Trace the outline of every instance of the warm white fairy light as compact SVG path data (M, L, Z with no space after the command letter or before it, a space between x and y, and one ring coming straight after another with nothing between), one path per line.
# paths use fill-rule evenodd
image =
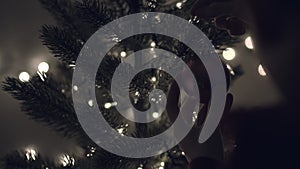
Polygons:
M178 2L177 4L176 2L176 7L179 9L181 9L183 4L182 2Z
M232 48L226 48L223 52L223 57L224 59L229 61L234 59L236 55L236 53L234 49Z
M160 164L161 166L165 166L165 162L161 162Z
M117 104L117 102L111 102L113 103L108 102L104 104L104 108L108 109L112 107L112 106L116 106Z
M112 104L110 103L105 103L104 106L104 108L108 109L112 107Z
M19 80L23 82L28 82L30 80L30 76L28 72L21 72L19 75Z
M74 85L73 87L74 91L78 91L78 86Z
M123 50L120 54L121 58L122 56L123 58L127 56L127 53L124 51Z
M258 68L258 73L262 76L267 76L267 74L264 69L262 65L260 64Z
M93 108L94 102L93 100L89 100L88 103L88 104L91 108L92 106Z
M152 77L151 80L152 82L156 82L157 80L157 78L156 77Z
M155 117L155 119L159 118L159 113L158 112L154 112L152 115L154 119Z
M49 64L45 62L41 62L38 66L38 67L39 72L41 72L45 73L49 71Z
M150 46L154 48L155 46L156 48L156 43L155 42L151 42Z
M245 41L245 46L249 49L254 49L252 38L250 36L246 38Z
M118 133L122 135L123 136L125 135L123 134L126 129L124 128L119 128L118 130L117 128Z
M38 155L36 150L33 148L26 148L25 151L25 153L27 160L32 160L30 159L35 160L37 159L37 155Z
M160 169L164 169L164 167L162 166L160 167L158 168Z

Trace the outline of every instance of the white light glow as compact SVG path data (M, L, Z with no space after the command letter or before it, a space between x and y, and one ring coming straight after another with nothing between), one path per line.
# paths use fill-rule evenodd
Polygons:
M127 53L124 51L123 50L120 54L121 58L122 56L123 58L127 56Z
M28 72L21 72L19 75L19 80L23 82L28 82L30 80L30 76Z
M161 162L160 164L161 166L165 166L165 162Z
M89 100L88 103L89 106L92 107L93 107L94 103L93 100Z
M262 65L259 65L258 69L258 73L262 76L267 76L267 75Z
M105 103L104 106L107 110L108 109L112 107L112 104L110 103Z
M155 42L151 42L150 46L154 48L155 46L156 48L156 43Z
M223 56L225 60L231 61L232 60L235 58L236 54L235 50L232 48L226 48L223 52Z
M249 49L254 49L252 38L250 36L246 38L245 41L245 46Z
M45 73L49 71L49 64L45 62L41 62L38 66L39 73L40 72L44 72Z
M159 118L159 113L158 112L154 112L152 115L154 119L155 117L155 119Z
M156 82L157 80L157 78L156 77L152 77L151 80L152 82Z
M177 8L180 9L182 8L183 3L182 2L178 2L176 5Z

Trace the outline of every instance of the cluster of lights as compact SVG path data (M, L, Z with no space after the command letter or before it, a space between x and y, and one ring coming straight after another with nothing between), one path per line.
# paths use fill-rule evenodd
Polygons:
M87 153L87 155L86 155L88 158L94 156L92 155L96 152L96 148L94 147L89 147L89 151L91 152Z
M123 124L118 128L116 129L118 133L122 136L124 136L124 135L127 131L127 129L129 125L130 124L125 124L124 126Z
M139 164L141 165L136 169L143 169L143 164Z
M27 160L31 160L35 161L37 158L38 154L36 150L37 149L31 148L26 148L25 151L25 153Z
M38 73L41 74L46 73L48 72L50 67L48 63L44 62L41 62L38 66ZM23 82L28 82L30 80L30 76L28 72L21 72L19 75L19 80Z
M75 158L70 156L71 155L66 154L62 154L61 156L60 154L59 160L60 164L64 167L70 166L74 166L75 164Z
M223 51L223 55L222 53L224 59L228 61L232 61L231 60L235 59L236 55L236 53L234 49L232 48L227 48ZM254 48L253 42L251 37L249 35L245 40L245 44L246 48L247 48L251 50L255 49ZM267 74L264 69L262 65L259 65L258 67L258 71L259 75L263 76L263 77L267 76ZM235 73L230 65L226 64L228 65L226 65L228 69L229 70L231 75L235 75Z

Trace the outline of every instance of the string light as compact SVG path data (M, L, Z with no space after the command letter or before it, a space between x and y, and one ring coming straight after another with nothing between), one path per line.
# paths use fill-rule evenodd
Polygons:
M177 8L180 9L182 8L183 3L182 2L178 2L176 5Z
M49 64L45 62L41 62L38 66L38 67L39 72L41 72L45 73L49 71Z
M108 109L112 107L112 104L110 103L105 103L104 106L104 108Z
M108 109L112 107L112 106L116 106L117 104L117 102L114 102L110 103L108 102L104 104L104 108Z
M127 53L124 51L123 50L120 54L121 58L122 56L123 58L127 56Z
M154 48L155 46L156 48L156 43L155 42L151 42L150 46Z
M245 46L249 49L254 49L252 38L250 36L246 38L245 41Z
M155 119L159 118L159 113L158 112L154 112L152 115L154 119L155 117Z
M264 77L264 76L268 76L267 75L262 65L260 64L258 68L258 72L260 75Z
M92 107L93 107L94 103L93 100L89 100L88 103L89 106Z
M157 78L156 77L152 77L151 80L152 82L156 82L157 80Z
M223 52L223 58L226 60L230 61L234 59L236 55L236 53L234 49L232 48L226 48Z
M78 91L78 86L74 85L73 87L74 91Z
M19 80L23 82L28 82L30 80L30 76L28 72L21 72L19 75Z

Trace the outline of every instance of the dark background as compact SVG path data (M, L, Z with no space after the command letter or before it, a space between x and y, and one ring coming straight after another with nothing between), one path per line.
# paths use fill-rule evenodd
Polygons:
M233 165L239 168L297 168L299 153L299 112L298 107L299 103L299 68L298 64L299 34L299 14L296 2L271 1L267 3L255 12L258 18L262 18L256 23L259 29L255 43L258 47L253 51L246 48L243 41L234 47L237 53L236 59L228 63L232 65L241 65L245 73L232 84L231 91L235 97L234 106L231 113L225 116L223 123L227 131L235 136L236 147L234 157L235 161ZM1 0L0 7L0 77L1 81L8 76L17 77L21 71L26 71L33 75L36 71L37 65L44 60L50 64L50 71L55 72L57 62L40 42L38 29L44 24L53 24L54 22L50 16L39 4L37 0ZM57 151L68 151L80 153L80 149L76 147L76 141L63 139L48 128L27 118L24 113L20 111L18 102L6 93L0 91L1 108L0 117L0 156L17 149L21 149L31 145L37 146L42 153L51 155ZM257 71L257 66L262 63L267 67L267 77L261 77ZM243 35L242 39L249 35Z

